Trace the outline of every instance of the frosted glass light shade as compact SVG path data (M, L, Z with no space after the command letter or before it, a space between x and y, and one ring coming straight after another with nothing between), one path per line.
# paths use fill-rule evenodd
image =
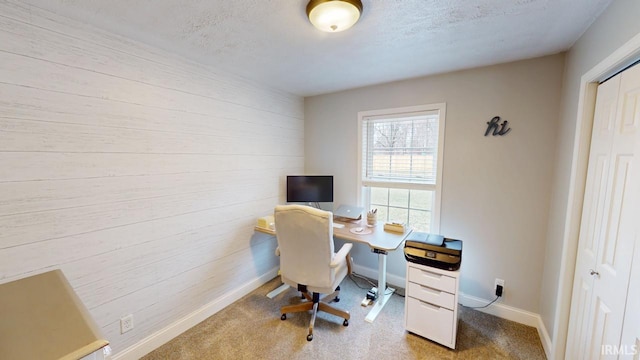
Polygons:
M307 14L311 23L317 28L322 31L329 32L339 32L350 28L358 21L362 10L362 4L360 0L311 0L307 6Z

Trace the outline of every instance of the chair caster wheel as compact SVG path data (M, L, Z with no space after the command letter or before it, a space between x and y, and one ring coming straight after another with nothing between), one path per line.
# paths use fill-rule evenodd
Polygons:
M335 297L334 300L334 302L339 302L340 300L340 298L339 297Z
M343 323L343 326L348 326L349 324L349 322L346 318Z
M307 341L311 341L313 340L313 336L314 335L310 334L308 335L307 336Z
M281 320L284 320L282 321L286 320L286 314L282 314L281 316Z

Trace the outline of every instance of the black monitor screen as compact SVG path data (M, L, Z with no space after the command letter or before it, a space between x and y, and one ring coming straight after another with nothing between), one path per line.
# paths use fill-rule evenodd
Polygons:
M333 202L333 176L287 176L287 202L293 203L296 202Z

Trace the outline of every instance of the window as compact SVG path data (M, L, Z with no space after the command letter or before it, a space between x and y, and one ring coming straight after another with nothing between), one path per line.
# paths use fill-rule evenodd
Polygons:
M362 112L358 113L360 152L359 184L362 189L360 203L368 209L377 209L378 221L403 223L418 231L438 233L439 229L439 216L441 189L445 110L445 104L435 104L422 106Z

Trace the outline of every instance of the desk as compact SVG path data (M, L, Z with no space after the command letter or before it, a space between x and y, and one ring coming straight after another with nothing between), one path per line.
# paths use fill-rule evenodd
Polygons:
M2 304L2 320L0 326L0 359L59 359L63 360L80 359L104 359L104 348L110 343L104 338L100 329L85 306L72 288L62 271L58 269L6 283L0 285L0 304Z
M366 226L366 220L349 221L345 221L341 218L335 218L333 223L344 225L343 227L333 227L334 238L336 238L347 241L367 244L374 253L378 254L378 298L365 319L367 322L373 322L396 289L386 288L386 264L388 251L392 251L397 249L411 231L406 229L404 233L396 233L384 231L384 224L379 222L375 227L370 228ZM360 227L373 231L368 234L362 234L352 233L350 229ZM274 235L276 234L275 230L256 227L255 230ZM276 295L281 288L274 290Z

